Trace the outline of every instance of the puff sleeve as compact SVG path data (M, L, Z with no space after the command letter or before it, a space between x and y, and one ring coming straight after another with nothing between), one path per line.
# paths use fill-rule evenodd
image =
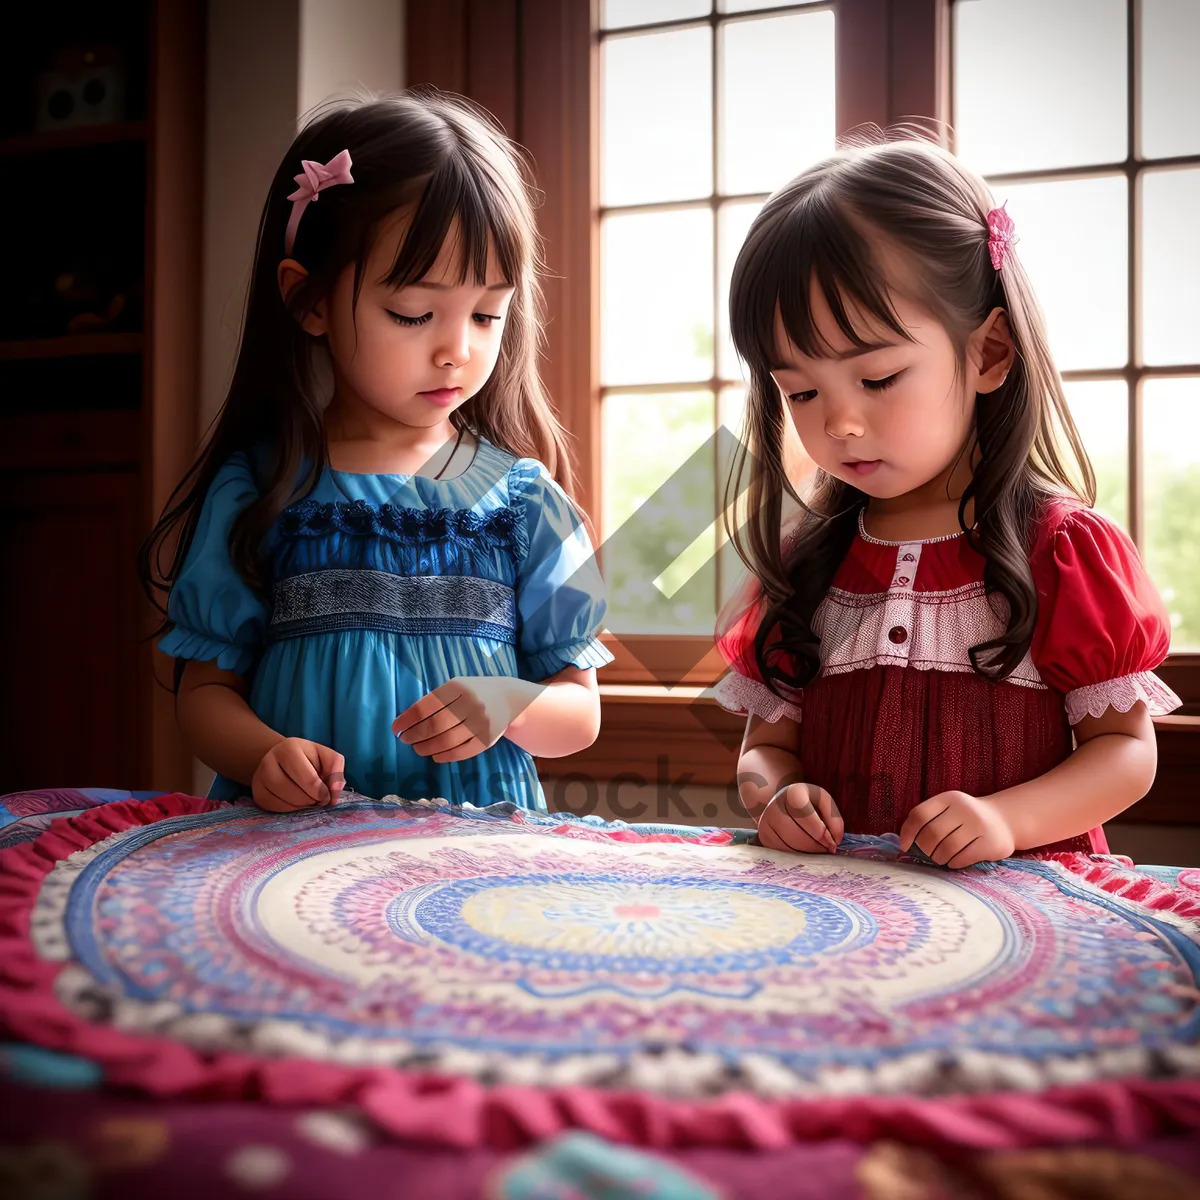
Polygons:
M1125 713L1143 700L1152 715L1164 715L1179 706L1181 700L1153 674L1171 648L1169 615L1130 538L1118 527L1090 509L1071 509L1057 515L1049 524L1030 559L1038 594L1039 616L1030 654L1043 682L1064 694L1068 719L1073 726L1088 716L1098 717L1110 708Z
M604 584L585 525L565 493L540 462L522 458L509 472L510 499L519 507L520 547L516 586L518 625L518 664L520 677L539 683L570 666L586 669L604 666L614 658L599 639L607 609Z
M205 498L196 530L183 567L169 594L166 614L175 627L158 641L158 649L168 657L215 662L219 668L245 675L257 658L265 634L266 614L264 603L239 575L229 556L229 536L234 520L258 495L248 458L236 453L219 469Z
M756 660L754 644L764 612L764 605L757 582L751 579L726 606L720 621L727 628L718 634L717 647L729 670L714 687L713 697L722 708L739 715L754 715L772 724L783 717L799 722L802 716L801 694L778 684L785 695L779 695L765 682Z

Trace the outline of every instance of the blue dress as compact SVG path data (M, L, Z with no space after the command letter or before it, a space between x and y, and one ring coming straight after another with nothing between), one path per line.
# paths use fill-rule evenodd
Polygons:
M456 676L502 675L540 682L569 666L595 669L613 660L598 639L606 609L603 586L587 530L545 467L534 459L518 459L481 438L472 463L461 476L440 480L414 475L346 473L326 467L311 494L283 511L265 542L272 570L272 595L260 596L243 581L230 560L228 542L233 521L259 494L249 455L237 453L222 466L208 492L188 555L168 599L168 616L175 626L157 645L170 657L206 661L249 678L249 707L273 731L327 745L345 756L346 785L367 796L438 797L481 805L508 800L528 809L547 807L531 755L506 738L470 760L437 764L391 734L392 720L421 697ZM250 792L248 786L217 775L208 796L229 801Z

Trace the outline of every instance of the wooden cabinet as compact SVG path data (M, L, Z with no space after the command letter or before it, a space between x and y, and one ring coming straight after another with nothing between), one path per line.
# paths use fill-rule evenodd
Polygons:
M20 32L0 43L0 172L22 185L0 189L0 221L10 232L0 322L0 792L35 786L190 789L191 761L174 726L171 697L154 683L148 634L156 622L135 578L136 551L196 449L200 322L205 24L204 0L125 0L109 5L69 3L24 14ZM100 108L76 124L62 117L98 96Z
M90 473L5 473L0 479L0 570L5 582L0 591L0 712L0 792L55 786L135 786L142 775L143 760L137 606L130 578L143 518L142 483L137 470Z

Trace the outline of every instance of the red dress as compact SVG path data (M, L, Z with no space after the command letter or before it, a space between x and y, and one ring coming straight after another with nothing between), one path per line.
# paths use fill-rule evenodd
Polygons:
M1169 616L1130 539L1117 527L1093 511L1064 501L1049 508L1034 541L1030 562L1038 594L1038 620L1030 651L1008 680L995 684L973 671L967 650L1002 633L1006 623L992 610L983 587L984 560L961 534L914 542L883 542L860 530L814 618L822 665L818 677L800 692L782 688L782 699L764 683L754 661L753 638L760 612L752 606L718 643L731 671L717 685L714 696L725 709L774 721L785 716L800 723L800 760L807 780L831 792L851 833L898 832L909 810L947 789L984 797L1041 776L1070 756L1074 746L1071 726L1110 707L1126 713L1141 699L1155 716L1172 711L1181 701L1153 673L1169 652ZM1039 851L1080 850L1108 852L1102 828Z

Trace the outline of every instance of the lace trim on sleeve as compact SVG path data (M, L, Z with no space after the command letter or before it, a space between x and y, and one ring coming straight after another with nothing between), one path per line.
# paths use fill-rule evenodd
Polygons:
M1139 700L1145 702L1152 717L1166 715L1181 706L1181 699L1152 672L1141 672L1078 688L1066 694L1065 702L1069 722L1074 726L1086 717L1098 718L1110 709L1123 713L1129 712Z
M799 704L787 701L776 695L765 684L734 672L730 672L718 682L713 691L713 697L721 707L731 712L741 714L752 714L770 723L776 722L784 716L798 723L802 717L802 710Z

